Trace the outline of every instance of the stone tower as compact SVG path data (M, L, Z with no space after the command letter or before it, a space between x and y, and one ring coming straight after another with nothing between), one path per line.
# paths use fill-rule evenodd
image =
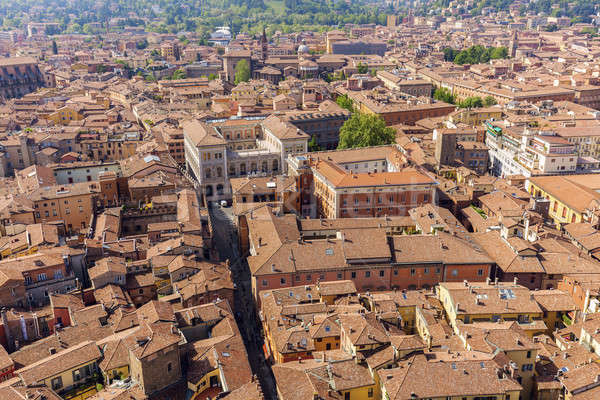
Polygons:
M263 62L267 59L268 55L268 41L265 28L263 26L263 32L260 40L261 48L261 58Z
M518 48L518 42L517 31L515 30L514 29L513 34L510 43L510 57L513 58L516 56L517 46Z

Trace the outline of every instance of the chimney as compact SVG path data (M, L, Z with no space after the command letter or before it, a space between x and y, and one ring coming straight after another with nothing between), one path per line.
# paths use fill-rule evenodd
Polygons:
M7 349L6 349L9 353L15 350L15 346L12 337L8 323L7 312L7 308L3 307L0 312L1 320L3 326L7 344Z
M39 324L39 320L36 312L32 314L34 325L36 339L38 339L41 337Z

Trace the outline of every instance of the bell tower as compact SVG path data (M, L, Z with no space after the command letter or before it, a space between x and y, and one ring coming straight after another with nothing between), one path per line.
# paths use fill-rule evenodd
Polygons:
M261 58L263 62L267 59L268 55L268 41L265 28L263 26L263 32L260 40L261 46Z

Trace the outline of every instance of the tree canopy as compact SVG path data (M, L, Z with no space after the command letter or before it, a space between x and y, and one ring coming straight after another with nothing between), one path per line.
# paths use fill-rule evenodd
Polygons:
M447 61L451 61L458 65L487 63L492 59L505 59L509 57L508 50L506 47L485 47L481 45L476 45L460 51L450 48L446 48L443 50L444 54L444 59Z
M483 100L483 102L484 106L489 107L497 104L497 103L496 99L492 96L486 96Z
M377 116L372 114L366 114L357 112L352 115L343 125L340 130L340 136L338 149L356 148L381 145L390 144L395 142L395 133L394 129L387 127L384 120Z
M357 66L357 70L359 74L364 74L368 72L368 66L364 64L361 63L363 62L359 62Z
M459 108L478 108L483 107L484 104L482 98L477 96L478 97L468 97L458 103Z
M170 79L175 80L184 79L187 77L186 73L184 69L178 69L176 70L175 70L170 78Z
M336 100L336 103L341 107L347 109L347 110L352 112L354 111L354 107L353 100L349 98L345 93L344 95L338 96Z
M366 0L359 0L351 2L338 1L298 0L187 0L183 2L176 0L162 0L158 1L140 0L133 1L117 0L82 0L62 2L58 8L55 0L0 0L0 22L5 29L21 28L34 17L35 21L58 22L58 29L47 34L74 32L96 33L106 28L107 21L114 20L108 27L111 31L119 31L128 26L144 26L147 30L160 33L198 32L201 43L206 43L207 34L219 26L229 26L233 33L246 32L253 34L260 34L265 26L287 33L292 31L309 30L317 31L332 27L337 27L349 24L386 24L386 13L379 7Z
M449 89L445 88L437 88L434 93L433 97L437 100L445 102L450 104L454 104L455 103L455 99L453 95L451 93Z
M247 82L250 78L250 70L248 62L244 59L241 59L237 64L235 68L235 77L234 82L236 85L242 82Z

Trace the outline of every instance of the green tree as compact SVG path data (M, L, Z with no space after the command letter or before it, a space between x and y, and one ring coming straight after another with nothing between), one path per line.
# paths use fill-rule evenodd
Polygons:
M546 25L543 29L548 32L554 32L559 30L557 24L548 24L550 25Z
M458 104L460 108L478 108L483 107L483 101L480 97L476 96L478 97L468 97L462 101Z
M55 40L53 40L52 43L52 53L55 55L59 54L58 53L58 49L57 44Z
M247 82L250 78L250 69L248 63L245 59L241 59L237 64L235 68L235 77L234 82L236 85L242 82Z
M359 62L359 64L357 66L357 70L359 74L363 74L367 73L368 69L368 66Z
M495 98L491 96L486 96L483 100L483 105L487 107L492 106L497 104L497 102Z
M312 135L311 139L308 144L308 147L309 151L313 152L316 151L320 151L321 149L321 148L317 143L316 135Z
M216 79L219 77L216 74L212 73L211 72L208 76L208 80L211 81Z
M354 113L343 125L340 130L340 137L338 149L343 149L364 147L390 144L395 142L395 133L394 129L387 127L384 120L376 115L360 113Z
M490 57L492 59L504 59L508 58L508 49L505 47L496 47L491 50Z
M455 50L449 47L443 49L444 56L444 60L447 61L453 62L458 52Z
M89 35L94 33L94 29L90 26L92 25L85 23L82 28L82 32Z
M353 100L349 98L345 93L344 95L338 96L336 100L336 103L341 107L346 109L351 112L354 112L354 105Z
M584 34L589 34L593 37L599 36L598 35L597 31L595 28L589 27L583 27L580 32Z
M470 64L472 63L472 61L469 57L467 52L461 51L462 52L458 53L454 60L454 63L459 65Z
M184 69L178 69L174 71L170 79L174 80L185 79L186 77L186 73Z
M437 100L442 101L449 104L453 104L455 103L455 99L453 95L451 93L449 89L445 88L437 88L434 93L433 97Z
M144 38L143 40L136 42L136 48L140 50L147 48L149 43L148 43L147 39Z
M77 33L81 32L81 25L77 23L72 23L74 24L69 25L67 29L66 28L66 33Z

